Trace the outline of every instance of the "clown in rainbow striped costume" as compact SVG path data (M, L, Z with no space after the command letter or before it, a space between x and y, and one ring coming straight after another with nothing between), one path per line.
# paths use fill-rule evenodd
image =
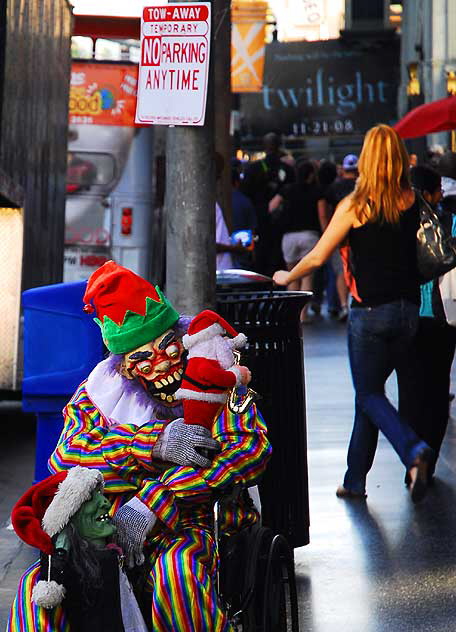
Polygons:
M174 395L182 380L184 365L182 338L190 320L180 317L160 290L114 262L107 262L89 278L85 296L86 310L96 311L105 343L111 354L97 366L79 387L64 410L64 427L57 446L49 461L50 472L55 473L79 465L98 469L103 475L105 483L104 493L113 504L112 511L120 543L130 565L143 563L145 555L148 570L147 587L151 605L149 627L155 632L228 632L231 627L218 601L215 585L215 574L218 561L213 529L213 502L238 486L254 486L265 469L270 454L265 425L254 405L243 415L235 415L226 407L215 421L211 433L203 427L183 424L182 404ZM38 562L24 573L12 607L7 632L72 632L63 607L47 610L31 602L31 591L40 578ZM255 522L259 516L252 503L238 501L225 516L222 529L229 532ZM215 456L210 460L200 452L201 447Z

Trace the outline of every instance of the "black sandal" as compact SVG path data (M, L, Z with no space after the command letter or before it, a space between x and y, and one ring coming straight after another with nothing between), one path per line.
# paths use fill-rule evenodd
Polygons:
M433 450L430 448L424 448L415 460L408 472L410 479L410 484L409 489L411 496L412 503L418 503L425 497L428 490L428 470L433 457Z

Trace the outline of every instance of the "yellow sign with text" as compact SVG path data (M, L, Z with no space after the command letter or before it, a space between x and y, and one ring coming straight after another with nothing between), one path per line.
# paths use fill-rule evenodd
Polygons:
M261 92L263 85L263 81L265 46L265 37L266 19L268 8L268 3L261 0L232 0L232 28L231 51L231 84L233 92Z

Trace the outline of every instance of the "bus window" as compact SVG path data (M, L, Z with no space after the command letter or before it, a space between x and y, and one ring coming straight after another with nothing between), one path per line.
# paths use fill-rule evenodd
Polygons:
M70 151L67 155L67 174L66 178L67 186L67 193L73 193L83 190L88 190L94 185L109 185L113 180L115 176L115 164L114 159L111 155L91 152L78 152Z

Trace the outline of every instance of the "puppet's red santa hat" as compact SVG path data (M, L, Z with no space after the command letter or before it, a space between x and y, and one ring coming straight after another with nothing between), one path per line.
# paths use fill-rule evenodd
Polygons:
M189 349L195 345L209 340L217 336L228 334L231 338L231 343L234 348L242 348L246 343L247 339L245 335L236 331L227 321L214 311L210 310L204 310L194 317L189 326L187 334L183 336L183 343L186 349Z

